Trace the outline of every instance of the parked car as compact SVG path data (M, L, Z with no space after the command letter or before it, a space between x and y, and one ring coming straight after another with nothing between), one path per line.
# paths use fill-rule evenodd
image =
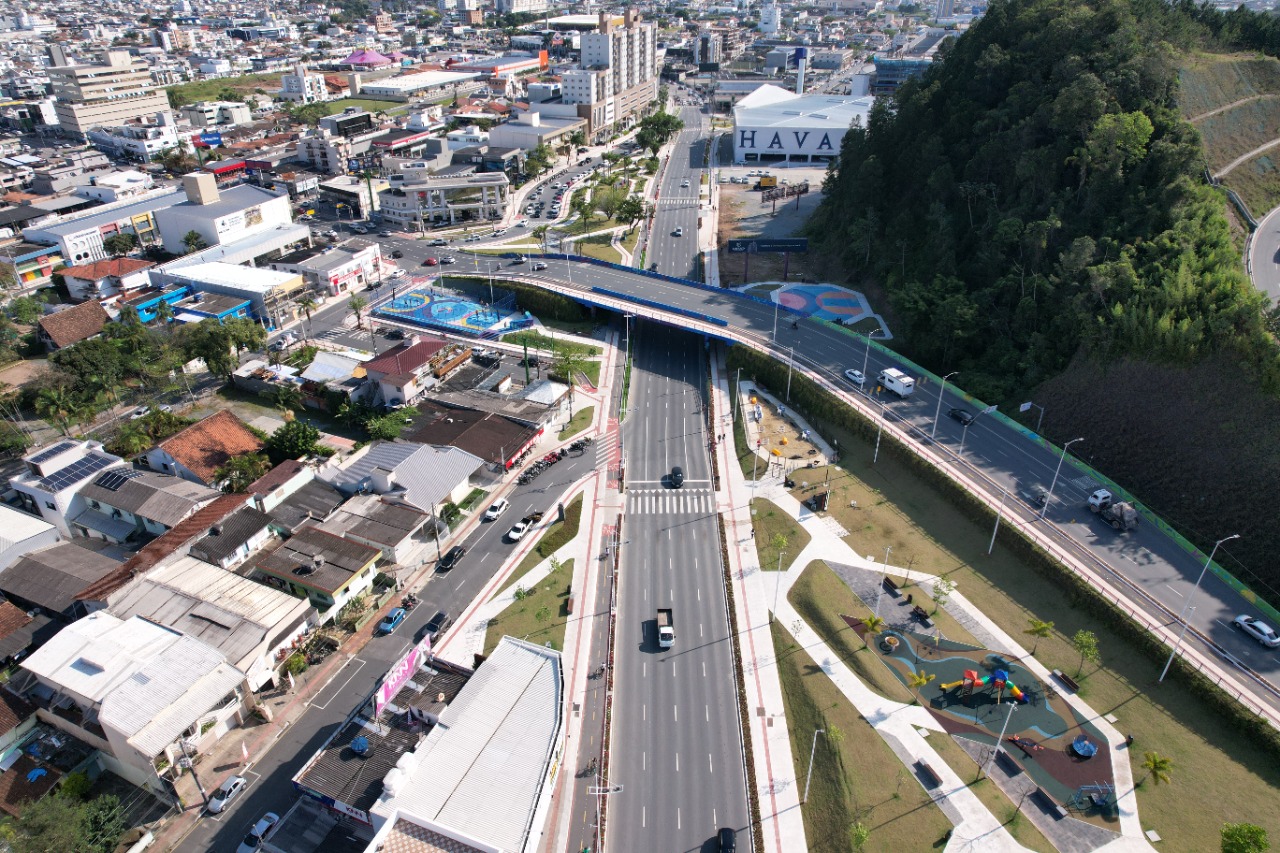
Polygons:
M268 835L278 823L280 819L278 815L272 812L268 812L252 827L237 849L237 853L254 853L259 850Z
M447 552L441 560L438 567L438 571L449 571L456 567L459 562L467 552L465 546L460 545L456 545Z
M224 811L228 804L236 798L247 786L247 781L245 777L236 775L229 778L218 788L210 798L208 806L209 813L218 814Z
M958 407L951 407L948 412L948 416L955 420L966 427L972 424L977 416L968 410Z
M406 610L400 606L391 610L387 615L379 624L377 628L377 633L384 635L391 633L403 623L407 615Z
M483 521L494 521L509 508L510 504L509 500L502 498L494 502L485 513L483 517Z
M848 369L844 371L844 375L847 380L853 384L861 388L865 385L865 376L860 370L854 369Z
M1280 647L1280 636L1275 629L1258 619L1247 615L1242 614L1232 619L1232 627L1241 630L1252 637L1265 647L1272 649Z

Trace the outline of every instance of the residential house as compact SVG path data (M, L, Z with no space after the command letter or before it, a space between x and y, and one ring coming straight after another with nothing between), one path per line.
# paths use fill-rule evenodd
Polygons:
M390 563L405 564L414 548L418 545L431 514L386 497L375 495L356 495L348 500L328 519L319 525L321 529L381 550L383 559Z
M150 286L150 280L146 271L154 266L153 262L127 257L120 257L64 268L58 271L63 277L70 296L74 300L82 302L130 295Z
M0 665L7 667L12 663L20 659L53 636L62 625L50 617L36 611L28 612L10 601L0 601ZM0 735L0 753L5 749L2 735ZM1 716L4 709L0 709Z
M62 537L57 527L41 519L4 504L0 504L0 572L27 553L56 544Z
M48 615L70 623L94 610L93 604L81 600L80 596L93 585L119 569L122 563L79 543L62 543L26 555L0 573L0 590L6 598L26 610L39 610Z
M330 395L336 393L346 400L359 399L366 384L365 362L371 357L354 354L320 351L299 377L303 382L303 389L320 408L329 409Z
M440 406L428 399L415 404L420 413L403 435L406 440L425 444L453 446L468 452L488 462L509 468L524 451L533 446L544 432L544 428L494 413L471 409Z
M220 497L222 493L205 485L174 476L133 469L113 469L103 474L81 489L80 493L88 507L71 522L77 535L121 543L139 536L157 536L172 528L199 509Z
M321 530L315 526L305 526L279 545L250 559L242 572L297 596L308 598L319 612L321 623L333 620L348 602L371 588L376 573L375 565L381 556L380 549Z
M47 351L51 352L97 336L101 332L110 318L105 309L96 300L71 306L41 317L38 322L38 338Z
M295 641L308 629L317 615L309 602L189 556L140 576L108 598L108 612L124 620L137 615L196 638L223 653L231 664L245 673L250 689L257 691L275 680L278 667Z
M315 468L299 460L286 460L249 486L248 491L254 498L259 509L270 514L273 529L285 535L292 535L302 527L328 519L346 498L328 483L315 479Z
M377 389L371 398L374 404L381 403L390 406L412 403L438 382L433 370L437 365L437 358L450 345L445 340L433 337L413 335L401 344L364 364L366 376Z
M214 414L170 437L146 453L138 462L156 471L173 474L191 481L216 487L219 483L217 471L233 457L262 452L265 443L232 412L224 410Z
M138 616L122 620L108 612L96 612L64 628L21 664L22 675L14 679L14 687L39 706L38 719L98 748L103 765L121 777L168 800L173 792L159 775L175 765L184 752L195 756L210 749L227 731L243 722L251 695L243 673L226 661L225 655L201 641Z
M254 498L255 504L259 510L269 513L290 495L315 478L314 468L300 460L290 459L280 463L250 485L246 491Z
M483 466L483 461L471 453L455 448L403 442L377 442L363 448L344 460L332 460L317 472L317 476L347 495L370 493L395 497L421 510L435 514L438 507L445 502L460 503L474 487L472 476Z
M8 689L0 689L0 755L5 756L0 762L9 768L4 775L10 775L20 773L17 762L12 765L8 763L14 755L13 751L37 725L37 706Z
M223 520L210 526L206 534L191 544L188 553L192 556L225 569L230 569L241 564L252 554L264 546L271 537L270 516L251 506L245 506L228 516Z
M26 471L10 478L10 487L16 491L23 508L39 516L56 527L68 539L74 534L71 521L83 512L87 505L79 492L89 479L110 469L126 466L122 458L106 452L99 441L65 439L51 446L33 451L25 456Z

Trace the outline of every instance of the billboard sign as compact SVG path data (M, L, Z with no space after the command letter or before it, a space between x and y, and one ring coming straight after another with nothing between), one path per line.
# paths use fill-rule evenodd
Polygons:
M420 663L428 657L431 649L430 637L424 637L420 643L410 648L402 658L390 669L377 689L374 698L374 713L375 719L382 710L411 678Z
M798 252L803 253L808 251L808 238L773 238L769 239L757 238L749 238L747 239L729 239L728 244L728 252L733 253L781 253Z
M205 145L212 147L218 147L222 145L222 136L220 132L202 132L200 135L200 141Z

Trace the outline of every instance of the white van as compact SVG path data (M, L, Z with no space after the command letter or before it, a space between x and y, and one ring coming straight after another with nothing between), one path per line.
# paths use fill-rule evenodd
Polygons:
M887 368L879 374L878 381L883 387L904 398L912 394L915 388L915 379L895 368Z

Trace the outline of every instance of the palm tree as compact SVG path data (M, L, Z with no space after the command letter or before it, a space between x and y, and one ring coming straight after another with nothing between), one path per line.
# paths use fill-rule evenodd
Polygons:
M111 451L127 458L138 455L149 449L154 443L144 427L132 422L122 427L111 444Z
M214 473L217 481L223 483L223 490L230 493L241 493L252 483L264 475L271 467L268 458L262 454L244 454L231 458Z
M557 353L555 361L556 372L564 377L569 387L569 413L572 417L574 400L575 374L581 370L586 360L581 352L572 347L566 347Z
M172 305L166 300L162 299L157 305L155 309L156 319L160 321L164 328L168 328L174 316Z
M1144 752L1144 760L1141 766L1147 771L1147 776L1151 778L1156 785L1169 782L1173 763L1172 759L1161 755L1153 751ZM1145 782L1145 777L1139 785Z
M884 619L873 614L862 618L866 633L864 636L864 648L869 647L869 638L880 633L886 624Z
M68 426L76 410L76 404L70 391L64 387L52 387L43 389L38 393L35 403L35 408L42 416L52 419L65 435L69 434Z
M358 295L352 295L348 301L347 305L355 315L358 327L362 327L362 310L368 306L368 299Z
M291 383L278 386L275 390L274 397L275 405L280 409L287 412L291 412L301 408L303 401L302 393L299 387Z
M207 240L197 231L193 229L187 232L182 238L182 242L187 252L192 253L199 251L208 247Z
M1051 621L1043 621L1033 618L1029 620L1029 628L1023 632L1036 638L1031 655L1034 656L1038 647L1038 640L1042 638L1046 638L1050 636L1053 630L1055 622Z
M312 311L317 307L318 303L314 297L308 294L304 296L297 301L297 305L303 312L306 319L307 327L311 324ZM308 340L309 328L304 328L304 340Z
M917 672L909 673L908 678L908 686L914 690L918 691L927 685L936 678L936 674L926 673L923 669Z

